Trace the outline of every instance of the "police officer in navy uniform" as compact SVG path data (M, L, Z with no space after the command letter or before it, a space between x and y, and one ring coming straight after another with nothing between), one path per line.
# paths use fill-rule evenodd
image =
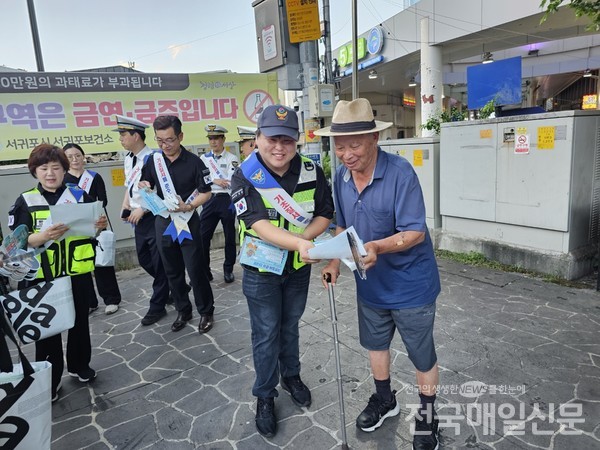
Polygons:
M203 257L199 217L195 210L211 198L210 173L199 157L185 149L181 144L184 136L180 119L171 115L157 116L153 124L156 141L162 151L153 155L143 167L140 188L156 189L156 194L169 204L170 212L186 219L188 238L183 238L178 229L172 215L168 217L156 216L155 227L158 250L161 256L178 315L170 329L175 332L182 330L192 318L192 306L188 295L189 291L185 276L187 271L192 288L196 308L200 316L198 330L200 334L208 332L213 327L214 298Z
M281 105L269 105L261 114L256 135L258 150L242 163L232 178L232 197L240 224L240 252L250 260L255 253L252 249L264 241L276 247L269 250L270 255L281 251L280 261L285 261L282 271L273 271L249 264L246 258L243 267L243 292L247 299L252 335L253 358L256 377L252 392L257 398L255 422L258 432L267 437L275 436L277 429L274 398L278 396L277 384L290 394L293 402L300 407L309 407L312 400L311 393L300 377L299 321L305 309L313 260L308 255L308 249L315 245L311 241L327 229L334 212L333 199L323 171L310 160L297 153L296 146L299 136L297 112ZM269 201L267 192L261 193L258 186L266 181L267 173L271 179L268 192L285 199L288 205L307 219L303 228L293 223L298 216L290 213L289 208L283 211ZM253 235L252 246L247 244Z
M155 228L155 216L142 208L141 204L138 184L141 176L141 170L145 162L153 152L145 143L145 131L149 126L134 118L116 115L117 127L114 131L119 132L119 139L124 149L128 151L124 162L126 190L123 203L121 216L123 220L134 226L135 244L139 263L146 272L153 277L152 293L149 303L149 309L141 321L141 325L150 325L155 323L167 314L165 307L169 297L169 289L168 280L157 247Z
M225 244L224 250L225 258L223 265L224 279L227 284L234 281L233 267L235 263L236 255L235 212L231 201L230 190L231 176L239 164L238 158L224 148L226 129L220 125L210 124L205 127L211 151L201 156L201 158L210 171L212 184L211 188L212 198L204 205L201 215L201 228L204 259L208 272L208 277L211 281L213 277L210 267L210 244L216 228L220 220L223 229Z

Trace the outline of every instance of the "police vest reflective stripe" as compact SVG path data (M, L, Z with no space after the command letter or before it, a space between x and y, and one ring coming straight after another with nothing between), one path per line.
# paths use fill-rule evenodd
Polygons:
M76 236L72 237L68 237L58 242L51 244L45 252L48 257L53 278L64 274L69 275L75 275L92 272L94 268L95 251L92 242L88 237ZM33 224L33 232L38 233L45 220L50 216L49 206L46 200L41 194L37 188L35 188L22 194L32 218ZM41 266L35 278L45 279ZM41 261L40 254L36 258Z
M313 161L305 157L301 157L302 161L300 174L298 182L292 197L306 212L314 212L315 204L314 200L316 188L316 169ZM261 197L264 204L269 214L270 223L279 228L286 229L294 233L302 233L303 229L290 223L280 214L276 210L264 197ZM239 220L240 228L240 243L242 243L245 236L250 235L254 237L259 237L251 228L247 228L244 221ZM292 268L296 270L306 265L301 259L300 255L296 250L292 252ZM265 272L261 268L260 272Z

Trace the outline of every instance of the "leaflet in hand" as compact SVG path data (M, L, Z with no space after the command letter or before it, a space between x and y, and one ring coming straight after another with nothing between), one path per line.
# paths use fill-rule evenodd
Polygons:
M62 235L61 240L68 237L76 236L95 237L97 232L95 223L104 212L102 202L97 201L89 203L70 203L50 205L50 218L47 219L41 229L41 232L54 223L63 223L70 228Z
M308 250L309 257L312 259L340 259L353 271L358 269L355 259L359 261L358 266L362 264L360 257L367 254L362 241L358 236L353 226L351 226L334 238L315 243L315 247ZM356 242L356 249L357 253L353 253L350 241ZM363 270L359 270L359 275L366 277Z
M246 236L241 246L240 255L240 263L280 275L282 275L288 255L288 251L277 247L265 241L250 236Z
M148 210L154 215L159 215L165 218L169 218L169 213L168 209L163 200L157 195L156 191L149 189L140 189L139 193L143 207Z

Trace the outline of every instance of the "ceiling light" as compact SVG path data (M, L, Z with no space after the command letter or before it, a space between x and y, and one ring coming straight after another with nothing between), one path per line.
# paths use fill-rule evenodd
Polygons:
M368 75L369 79L376 79L378 78L378 74L376 70L371 70Z
M587 77L592 77L592 73L591 73L590 69L586 69L583 74L583 77L589 78Z
M414 77L412 77L409 81L409 82L408 86L411 87L415 87L417 84Z
M494 61L493 56L491 52L484 52L482 56L482 63L485 64L493 63Z

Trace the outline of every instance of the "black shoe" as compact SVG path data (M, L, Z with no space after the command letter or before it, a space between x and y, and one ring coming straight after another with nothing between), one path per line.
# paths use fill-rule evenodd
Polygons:
M167 298L166 305L174 305L175 301L172 295L173 294L169 294L169 297Z
M415 434L413 438L413 450L435 450L439 448L438 431L439 420L434 418L433 420L427 421L425 414L420 419L415 416Z
M309 407L311 404L311 393L308 387L301 380L299 375L296 376L281 378L280 383L281 387L286 391L290 393L293 401L297 406L304 407Z
M208 279L209 281L213 281L214 278L212 272L209 270L207 274Z
M230 272L225 272L224 275L224 279L225 283L232 283L235 279L234 274Z
M373 394L370 398L367 407L363 410L356 420L357 427L366 432L372 432L381 426L386 418L398 415L400 411L400 407L395 398L396 391L392 391L393 396L391 401L385 402L379 394Z
M213 315L211 314L202 314L201 317L198 328L199 333L202 334L208 332L213 326Z
M141 323L142 325L147 326L155 323L163 317L167 315L167 311L163 310L159 312L149 312L142 318Z
M191 320L192 318L192 312L186 313L182 313L180 312L171 327L172 332L177 332L184 328L187 322Z
M277 431L277 421L274 412L274 399L272 398L258 398L256 416L255 420L257 431L262 435L269 438L274 436Z

